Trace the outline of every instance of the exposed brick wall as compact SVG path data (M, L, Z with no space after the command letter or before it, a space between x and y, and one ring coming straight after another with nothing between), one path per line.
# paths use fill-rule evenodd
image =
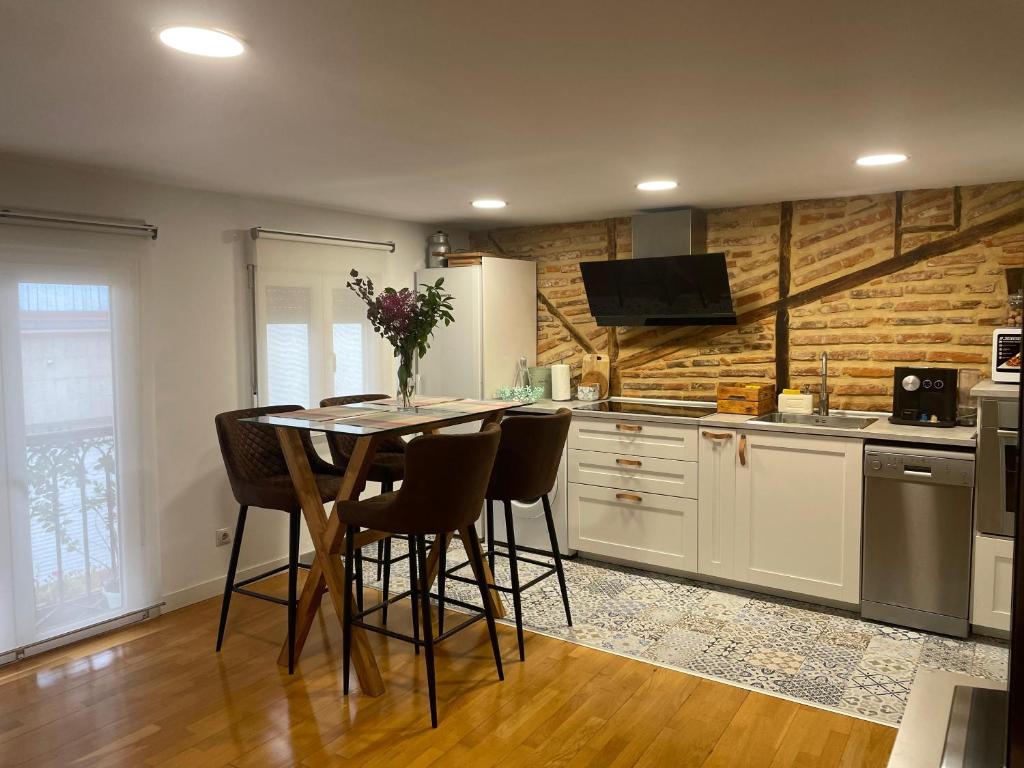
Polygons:
M668 397L690 399L714 399L718 380L773 380L775 367L775 332L771 318L739 324L736 328L619 329L618 373L621 380L621 393L628 396ZM725 252L734 302L738 312L753 312L770 304L779 298L779 238L780 204L709 211L707 217L708 252Z
M613 387L625 395L713 400L718 381L773 381L788 362L789 384L818 390L818 356L828 349L831 359L833 406L884 411L891 405L892 371L896 365L930 365L988 370L992 329L1006 322L1006 269L1024 266L1024 182L739 207L708 211L708 250L726 252L734 301L742 322L736 327L598 328L589 313L578 266L580 261L631 257L629 218L473 232L472 247L538 262L538 363L569 362L577 375L582 355L589 351L607 352L613 359ZM915 257L922 245L938 249L902 268L899 259ZM789 337L776 340L777 316ZM788 286L779 282L788 255ZM783 286L789 298L779 299Z

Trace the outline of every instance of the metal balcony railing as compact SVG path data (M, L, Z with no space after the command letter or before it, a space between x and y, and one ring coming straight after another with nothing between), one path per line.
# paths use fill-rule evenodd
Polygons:
M34 434L26 440L26 455L32 566L37 627L57 626L104 613L121 606L122 579L120 549L120 526L117 498L115 443L112 425Z

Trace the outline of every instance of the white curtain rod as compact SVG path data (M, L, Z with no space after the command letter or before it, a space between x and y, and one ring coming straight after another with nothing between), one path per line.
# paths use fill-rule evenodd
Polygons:
M96 219L77 216L52 213L44 213L11 209L0 209L0 223L11 221L15 223L19 222L43 224L49 223L110 229L116 231L129 234L146 234L154 240L158 237L158 227L144 222L132 223L107 219Z
M292 237L319 240L359 246L364 247L385 249L394 254L396 247L395 241L377 241L333 236L274 229L261 227L254 227L250 229L250 234L253 240L257 239L265 235L274 235L282 237Z

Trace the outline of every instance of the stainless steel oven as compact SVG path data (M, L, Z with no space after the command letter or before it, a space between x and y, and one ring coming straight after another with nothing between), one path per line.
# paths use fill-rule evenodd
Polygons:
M1019 505L1018 484L1020 480L1017 473L1020 438L1018 427L1019 406L1016 399L980 399L979 404L979 424L977 458L976 503L976 525L978 532L991 535L1013 536L1015 532L1015 521Z

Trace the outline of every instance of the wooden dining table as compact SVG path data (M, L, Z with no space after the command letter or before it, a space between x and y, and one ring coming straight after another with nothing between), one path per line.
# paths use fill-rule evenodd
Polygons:
M356 437L356 441L335 502L359 499L377 447L383 438L420 433L434 433L446 427L479 421L484 425L499 421L507 410L525 404L518 402L475 400L452 397L426 397L415 400L412 409L401 409L393 398L275 414L246 420L273 426L276 431L315 551L315 558L304 584L297 609L294 656L298 659L320 608L324 591L329 593L339 624L343 616L343 597L346 584L342 554L346 544L346 526L341 522L336 504L328 516L303 446L301 432L339 433ZM381 695L385 688L375 657L364 630L352 627L352 664L362 691L371 696ZM426 583L428 589L436 578L441 548L447 548L451 540L449 536L436 539L429 554ZM388 537L387 531L364 530L356 535L355 547L359 548ZM488 590L496 618L505 615L504 607L496 590ZM277 661L282 667L288 664L288 643L286 639ZM470 529L458 531L470 561L468 545ZM482 576L490 585L494 583L488 564L484 560Z

